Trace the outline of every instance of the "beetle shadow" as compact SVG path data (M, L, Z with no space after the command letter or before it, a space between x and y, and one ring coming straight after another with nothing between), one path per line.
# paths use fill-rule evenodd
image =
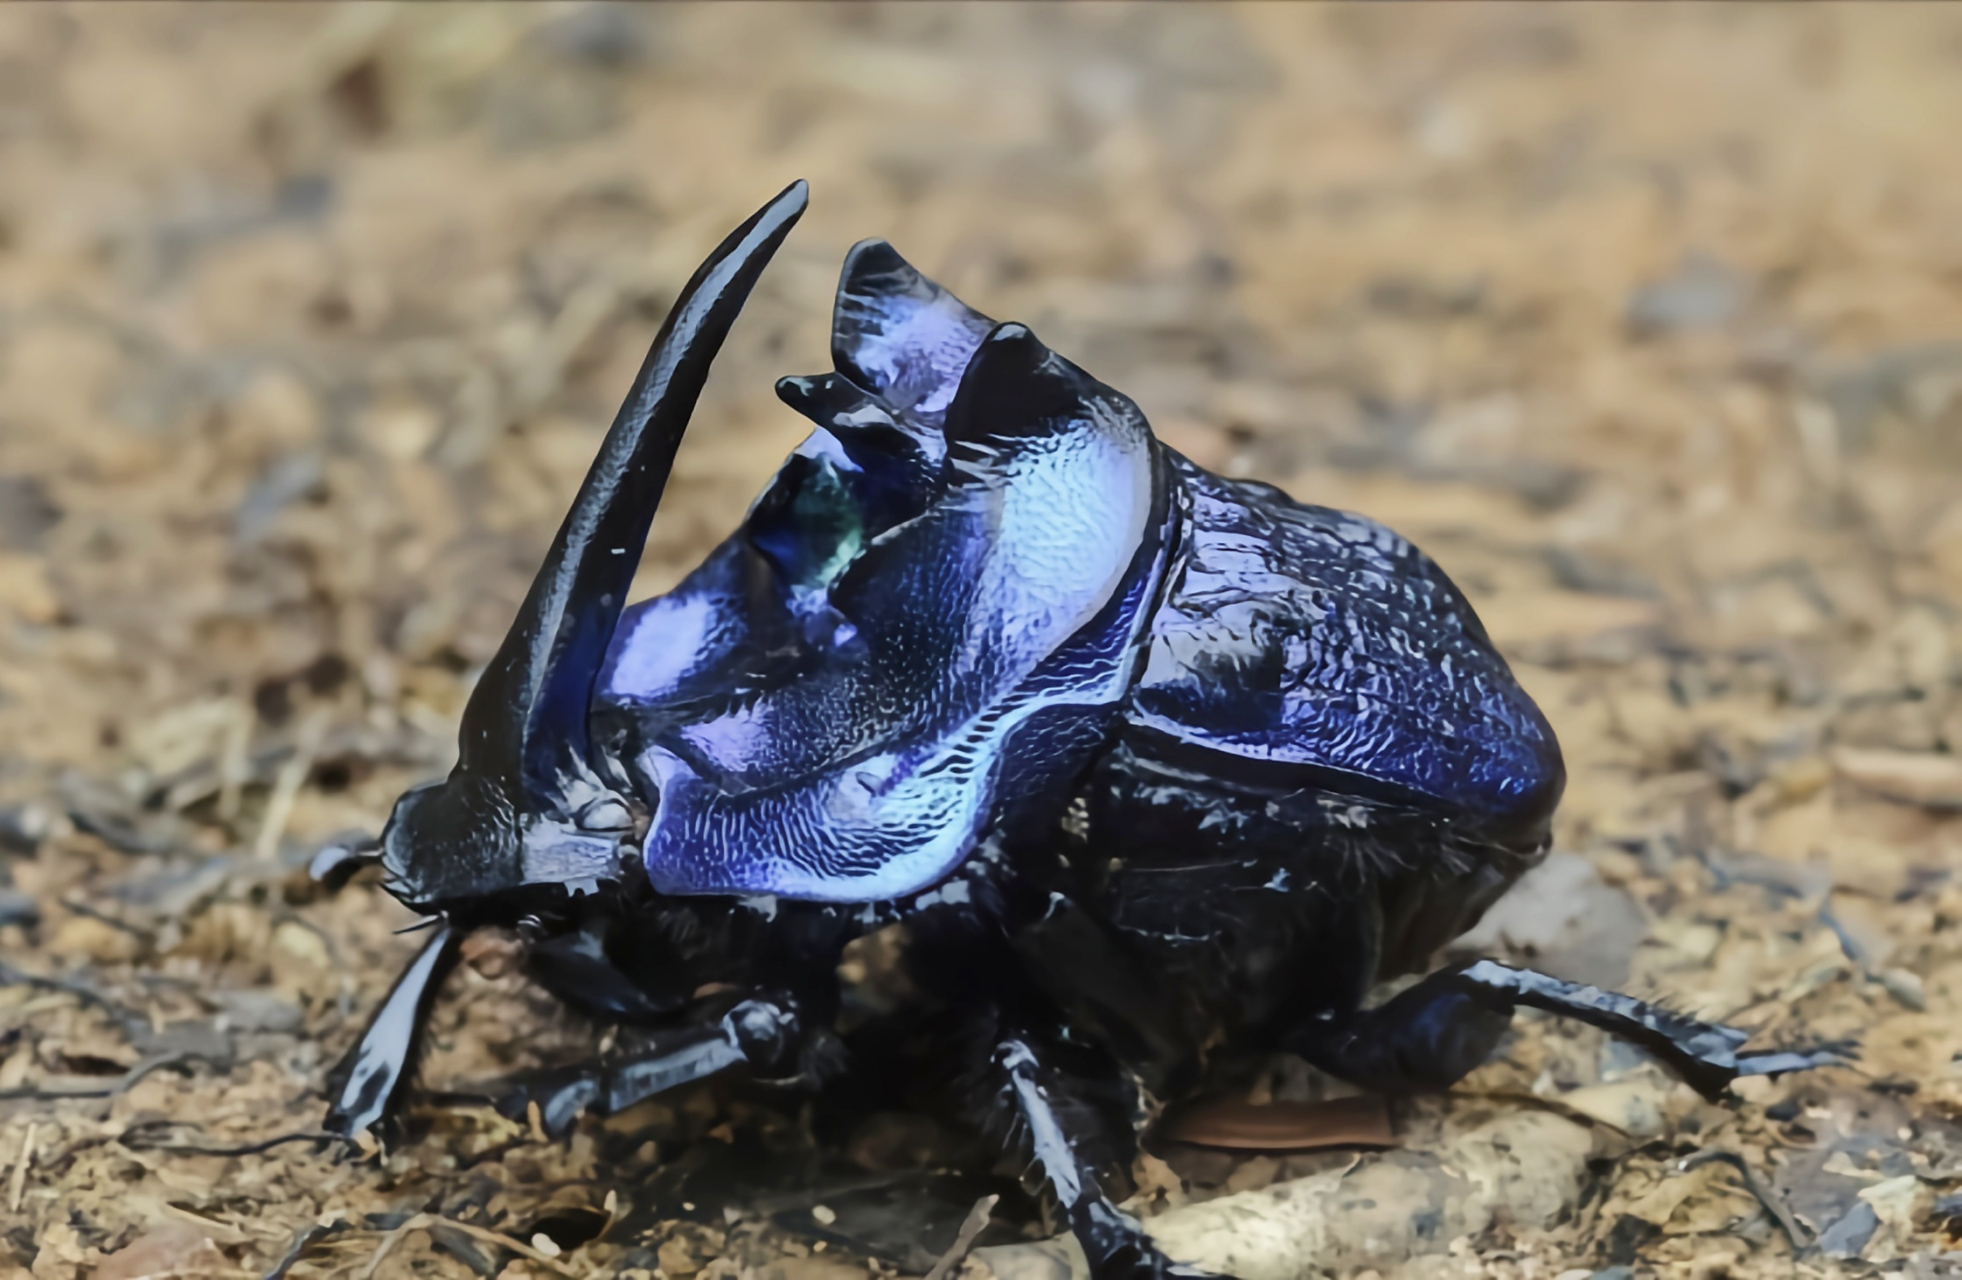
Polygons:
M1011 1177L957 1168L869 1170L840 1157L835 1143L822 1142L787 1151L753 1126L741 1126L726 1140L708 1136L694 1140L633 1189L633 1209L614 1229L617 1238L648 1238L662 1225L680 1221L727 1227L732 1209L738 1222L766 1222L782 1234L852 1256L875 1258L911 1275L925 1273L953 1241L977 1200L990 1195L1001 1197L993 1221L978 1239L983 1245L1023 1240L1027 1228L1040 1222L1040 1214Z

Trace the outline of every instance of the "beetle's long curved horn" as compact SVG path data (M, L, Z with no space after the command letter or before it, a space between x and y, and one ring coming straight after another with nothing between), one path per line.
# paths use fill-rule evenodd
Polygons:
M583 772L587 754L587 710L596 676L617 624L672 463L714 357L763 269L807 205L807 185L799 179L731 233L695 273L669 313L578 492L505 640L477 684L463 714L459 765L465 771L506 780L513 794L553 794L568 771Z

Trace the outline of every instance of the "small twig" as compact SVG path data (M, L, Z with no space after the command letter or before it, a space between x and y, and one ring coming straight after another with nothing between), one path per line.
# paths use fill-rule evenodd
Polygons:
M410 1231L419 1225L418 1219L424 1215L417 1215L382 1235L366 1269L362 1274L364 1280L372 1280L379 1274L381 1266L389 1255L406 1237Z
M0 962L0 986L15 985L26 985L68 994L83 1002L100 1008L127 1026L145 1024L147 1020L130 1008L99 990L79 980L40 975L17 969Z
M1805 1251L1813 1242L1810 1233L1796 1220L1779 1195L1738 1153L1717 1149L1706 1149L1684 1159L1678 1169L1684 1172L1711 1162L1723 1162L1738 1172L1746 1187L1778 1224L1795 1251Z
M254 844L253 854L256 859L269 862L276 858L297 798L309 775L327 727L327 711L317 709L306 717L298 731L294 752L282 766L275 779L261 826Z
M225 1066L204 1053L192 1050L167 1050L148 1055L129 1068L111 1089L110 1096L118 1096L127 1092L150 1074L165 1067L177 1067L192 1062L200 1062L215 1069L224 1070Z
M171 1050L152 1054L140 1060L112 1082L72 1085L29 1085L0 1090L0 1100L27 1099L47 1100L56 1099L100 1099L120 1096L155 1070L194 1061L218 1068L223 1065L206 1054L195 1051Z
M329 1223L316 1222L303 1229L294 1240L287 1252L264 1276L261 1280L284 1280L291 1270L317 1242L330 1236L349 1230L352 1225L342 1218Z
M74 1087L37 1085L23 1085L0 1090L0 1101L30 1100L45 1101L75 1099L99 1099L113 1096L113 1086L79 1085Z
M340 948L332 934L304 914L282 905L275 904L271 912L275 926L291 923L313 934L321 943L328 955L329 961L336 973L345 974L351 967L345 962Z
M515 1253L556 1274L575 1278L577 1273L528 1244L508 1235L470 1224L421 1212L387 1233L377 1249L364 1276L368 1280L377 1275L382 1262L408 1233L439 1226L454 1230L487 1244L491 1244Z
M237 818L244 786L250 775L249 747L254 718L252 711L241 701L234 701L227 718L218 767L219 788L216 810L220 820L230 823Z
M489 1146L478 1152L459 1156L457 1167L461 1170L468 1170L483 1164L499 1161L513 1151L532 1144L533 1140L528 1132L522 1136ZM469 1100L469 1105L486 1105L486 1099L474 1098Z
M992 1210L999 1201L999 1196L991 1194L978 1199L962 1224L953 1243L927 1274L926 1280L945 1280L966 1257L978 1237L990 1223Z
M351 1144L351 1140L343 1135L322 1131L310 1131L287 1133L257 1142L233 1146L221 1146L168 1142L148 1135L180 1127L180 1122L169 1120L154 1120L131 1125L115 1138L120 1145L133 1150L152 1150L172 1153L232 1157L260 1154L279 1146L296 1142L321 1142Z
M30 1122L26 1128L10 1180L9 1193L10 1212L19 1213L23 1199L27 1175L34 1153L34 1143L38 1126L35 1122Z
M57 900L62 908L76 915L95 920L134 937L147 946L154 941L154 931L119 918L91 905L71 897L65 897Z

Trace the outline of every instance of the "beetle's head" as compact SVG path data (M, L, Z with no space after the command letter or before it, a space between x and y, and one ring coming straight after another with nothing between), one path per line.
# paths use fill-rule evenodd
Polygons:
M568 815L555 805L521 813L503 787L460 768L447 779L415 787L400 797L383 832L380 855L389 891L419 909L492 919L531 913L542 900L582 896L619 883L631 872L636 832L635 816L625 798L606 788L596 788L589 802Z
M800 180L732 233L689 281L661 329L502 645L483 673L463 711L458 762L449 778L411 790L400 798L383 833L380 857L391 893L416 908L482 918L512 914L501 907L558 895L577 896L622 881L637 843L638 802L594 750L588 720L593 692L682 435L718 348L763 268L804 209L807 189Z

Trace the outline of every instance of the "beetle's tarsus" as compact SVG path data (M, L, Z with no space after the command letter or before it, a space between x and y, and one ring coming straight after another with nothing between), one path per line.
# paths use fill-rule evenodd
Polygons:
M1860 1047L1857 1039L1843 1039L1821 1043L1808 1049L1767 1050L1738 1055L1737 1070L1738 1076L1759 1075L1775 1076L1789 1072L1813 1069L1818 1067L1856 1064L1860 1057Z
M423 1026L436 993L455 960L462 931L444 920L395 983L353 1047L329 1075L330 1109L323 1125L327 1131L350 1137L364 1130L388 1127L394 1119L420 1048Z

